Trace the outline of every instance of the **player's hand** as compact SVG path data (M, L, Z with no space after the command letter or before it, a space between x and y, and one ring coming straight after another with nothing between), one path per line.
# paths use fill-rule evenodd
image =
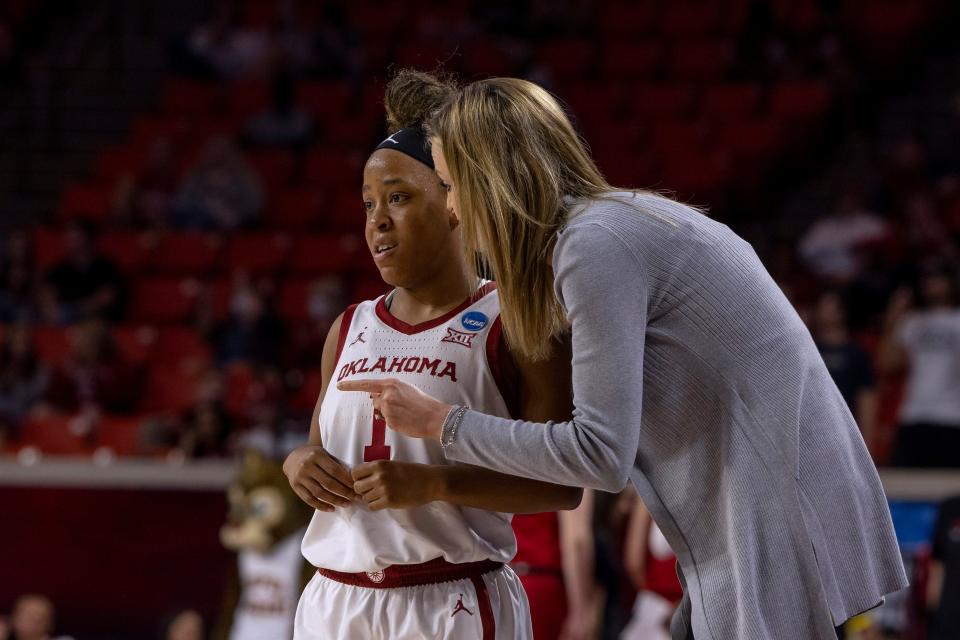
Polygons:
M345 507L350 505L352 501L358 498L353 489L353 480L350 470L340 461L328 453L322 446L304 445L291 452L284 462L283 468L292 489L307 504L320 511L331 512L337 507Z
M384 460L360 464L352 469L354 490L368 507L374 511L389 508L410 508L420 506L438 498L439 490L437 486L440 475L434 472L435 466L431 465Z
M388 427L404 435L419 438L440 440L444 422L450 410L451 406L430 396L411 385L395 379L384 379L378 380L362 379L346 381L338 383L338 389L342 391L354 391L368 393L373 401L374 409L382 415Z

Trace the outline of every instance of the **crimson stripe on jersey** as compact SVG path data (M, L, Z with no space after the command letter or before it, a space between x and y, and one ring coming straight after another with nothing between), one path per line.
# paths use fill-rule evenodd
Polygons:
M393 316L386 306L386 296L379 298L375 308L377 316L390 327L402 333L410 335L434 328L447 322L455 316L488 294L496 289L496 283L490 282L481 287L472 295L455 308L439 317L415 325L411 325Z
M340 357L344 347L349 331L354 313L358 304L354 304L347 307L347 308L343 313L339 330L338 342L336 352L335 363L339 362Z
M516 364L502 337L502 326L501 317L498 315L493 322L487 337L486 350L489 368L503 399L512 418L520 419L520 379Z

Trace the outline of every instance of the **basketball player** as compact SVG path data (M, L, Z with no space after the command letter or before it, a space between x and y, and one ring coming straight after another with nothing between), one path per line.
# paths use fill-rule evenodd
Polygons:
M446 194L436 174L420 122L445 96L448 88L438 82L430 92L404 92L404 77L397 77L388 88L386 102L392 134L376 148L365 166L363 190L367 244L384 280L396 288L389 295L348 308L331 327L322 358L323 388L311 425L310 444L291 453L284 466L294 492L317 509L301 545L305 558L319 569L302 594L295 620L295 638L532 638L530 616L521 582L507 564L517 548L508 514L574 508L580 500L580 490L488 472L475 467L447 465L439 444L398 435L388 430L367 396L342 392L329 382L361 377L397 377L429 393L504 416L515 414L547 420L569 415L571 405L568 355L535 362L522 359L513 362L501 338L498 298L493 284L472 278L461 246L457 218L445 205Z

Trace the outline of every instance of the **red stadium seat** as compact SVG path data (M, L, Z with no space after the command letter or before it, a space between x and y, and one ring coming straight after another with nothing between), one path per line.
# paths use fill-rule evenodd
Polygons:
M314 188L302 188L282 191L275 196L268 218L269 225L285 230L305 230L321 226L323 206L330 203L325 190Z
M293 407L302 411L308 411L314 407L322 390L322 375L320 371L308 371L304 376L303 384L298 388L291 401Z
M141 365L149 361L156 350L158 331L150 325L126 325L114 328L112 333L120 353L130 364Z
M511 59L497 43L481 39L465 46L463 52L463 65L464 73L468 76L478 76L482 77L497 76L510 76L514 74L514 65Z
M58 208L58 217L62 220L70 220L75 219L101 223L109 214L111 207L111 186L85 183L69 183L62 191Z
M129 274L135 274L144 270L152 261L153 242L150 235L133 232L111 232L100 236L98 243L100 251L115 263L123 271Z
M270 90L265 81L241 81L230 86L227 101L227 108L233 114L247 117L266 110L270 103Z
M38 269L42 272L48 269L65 256L65 249L64 236L62 230L56 229L39 227L34 232L34 247Z
M147 388L142 400L142 410L150 412L181 413L193 405L200 373L179 367L163 366L156 366L149 370L147 378Z
M71 343L67 329L62 327L46 326L37 326L34 331L34 343L38 354L41 360L52 365L56 365L63 361L71 349Z
M663 62L663 50L660 42L652 41L612 41L604 47L600 69L603 76L618 81L633 80L651 78L657 74Z
M370 260L362 243L357 237L352 235L342 236L320 236L315 235L300 237L296 240L290 264L291 270L303 274L347 273L356 270L360 260Z
M209 363L211 356L211 351L209 346L203 338L192 327L178 326L160 327L157 339L155 352L152 362L163 365L173 365L195 369Z
M828 108L830 103L830 94L828 89L824 84L814 81L796 81L778 84L772 91L771 100L771 112L777 117L810 121L822 116Z
M129 174L136 174L140 172L145 162L145 155L142 149L125 146L117 146L104 149L98 154L96 172L96 180L111 185L120 177Z
M677 78L689 80L720 80L726 73L732 60L733 49L728 42L721 40L705 40L700 41L677 42L672 49L668 65L671 75Z
M358 202L362 179L362 172L363 164L366 158L358 154L322 149L308 154L306 162L304 182L310 185L321 185L330 190L342 189L346 187L355 188Z
M152 270L157 273L166 275L195 276L200 277L205 275L216 268L221 253L222 241L219 237L211 234L193 233L169 233L160 238L153 253Z
M58 455L88 455L93 452L92 435L78 434L74 425L74 418L61 416L48 417L28 419L22 427L21 438L21 445L38 447L44 454Z
M199 115L209 113L215 109L220 98L220 93L218 87L214 85L178 78L174 78L167 81L163 89L162 102L161 107L163 111L173 114L188 114Z
M701 103L703 115L712 118L718 118L723 119L731 117L741 118L749 116L756 112L762 93L760 86L756 84L746 83L739 83L735 84L719 84L705 88Z
M276 193L289 186L293 177L293 159L289 151L283 150L256 150L247 154L247 159L259 176L269 192Z
M620 2L616 3L604 3L604 9L600 19L600 27L605 39L621 37L635 37L639 34L652 34L660 31L659 12L654 3L644 2Z
M706 136L706 125L701 121L675 120L664 120L657 123L653 126L651 144L654 151L660 154L665 154L689 152L694 152L705 144Z
M783 133L781 125L776 120L762 120L760 121L746 121L732 122L721 128L716 139L719 148L733 153L739 157L767 158L773 155L778 151L783 139Z
M279 309L282 316L288 319L295 320L305 320L308 316L307 301L310 285L310 280L287 280L283 284L279 292Z
M664 33L671 38L693 36L705 36L716 31L720 23L720 9L716 3L689 4L685 3L677 3L666 7L661 15L659 23Z
M174 279L152 279L142 280L135 284L130 314L132 321L139 322L165 324L187 322L193 312L200 284L191 279Z
M448 46L443 44L438 44L430 40L405 42L397 49L395 62L398 68L413 67L424 69L431 69L447 64L452 58L455 53L455 47Z
M578 122L597 121L607 121L623 112L623 94L622 87L616 84L594 83L578 83L565 86L559 93L559 97L568 104L573 116Z
M675 119L684 117L690 113L693 102L693 90L688 84L650 84L638 86L634 89L630 98L629 112L634 116L649 119Z
M591 41L581 40L557 40L545 45L540 48L540 60L552 69L558 78L565 79L579 79L584 77L595 61L596 53L595 46Z
M233 236L229 243L225 260L225 266L229 272L244 271L256 275L274 275L284 267L288 258L291 244L290 239L286 234L273 232L258 232Z
M140 428L145 416L102 416L97 428L97 446L108 448L115 454L121 456L132 456L141 453L140 440Z
M728 176L728 162L722 154L708 154L686 150L665 157L661 187L676 193L681 200L697 205L713 205L720 196Z
M353 95L353 89L346 83L320 82L308 82L300 85L298 89L298 102L314 114L325 117L338 117L346 114Z

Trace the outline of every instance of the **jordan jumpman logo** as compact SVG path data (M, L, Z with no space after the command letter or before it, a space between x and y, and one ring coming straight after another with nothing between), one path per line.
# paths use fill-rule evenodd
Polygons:
M357 338L347 346L350 347L358 343L358 342L367 344L366 343L364 339L364 333L367 327L364 327L364 331L361 331Z
M461 593L458 601L450 617L452 617L462 610L472 616L474 614L470 610L465 607L462 600L463 596Z

